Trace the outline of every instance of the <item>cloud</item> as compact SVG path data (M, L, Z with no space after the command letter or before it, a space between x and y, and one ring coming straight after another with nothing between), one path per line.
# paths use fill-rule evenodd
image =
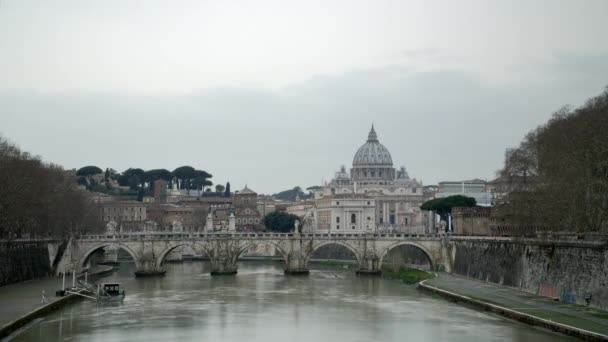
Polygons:
M578 105L602 91L608 78L607 63L595 58L588 59L562 55L549 67L531 68L541 75L532 82L518 81L496 84L471 73L456 71L417 72L399 65L353 71L333 76L320 76L277 90L265 90L245 88L226 88L202 91L182 96L132 96L116 94L44 94L29 92L0 93L0 131L25 149L70 168L91 164L123 170L129 167L156 168L162 167L171 169L183 165L192 165L212 173L215 183L231 182L235 188L248 184L258 192L271 193L298 185L306 187L330 178L341 164L350 165L355 151L365 141L371 123L375 124L381 141L391 151L395 166L405 165L413 176L428 184L444 180L491 178L502 163L504 149L517 143L525 133L547 120L553 111L565 104Z

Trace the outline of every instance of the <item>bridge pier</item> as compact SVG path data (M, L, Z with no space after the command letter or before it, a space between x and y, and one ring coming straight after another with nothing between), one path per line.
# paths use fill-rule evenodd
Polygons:
M359 265L359 269L357 269L356 274L361 275L381 275L382 273L380 262L380 260L376 254L372 252L367 252L362 258Z
M233 275L237 274L237 269L235 260L233 260L237 258L225 257L219 257L215 258L211 258L211 263L212 267L211 274L212 276L219 275Z
M143 259L136 263L135 277L139 277L160 276L164 276L166 272L163 268L157 265L157 259Z
M297 251L292 251L287 257L285 265L284 273L287 275L304 275L309 274L309 270L307 266L306 258L301 252Z

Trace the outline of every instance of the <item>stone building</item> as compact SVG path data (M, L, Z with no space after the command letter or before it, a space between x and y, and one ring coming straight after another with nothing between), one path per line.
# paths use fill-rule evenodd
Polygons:
M258 210L257 197L257 193L245 186L245 188L235 193L233 203L234 209L234 213L236 220L236 229L242 231L254 230L258 229L263 218Z
M147 218L147 207L145 203L134 201L114 201L110 202L99 203L99 216L102 222L106 224L113 221L116 222L119 229L125 231L135 231L140 230Z
M424 195L422 182L410 177L405 168L395 169L391 155L388 149L380 143L373 125L366 142L356 151L349 174L344 166L336 173L333 180L313 192L317 203L317 212L319 200L329 197L352 195L355 199L361 199L362 208L366 206L368 201L375 204L375 213L371 217L375 220L374 224L379 230L411 232L416 231L422 233L428 223L428 214L420 209L420 205L424 202ZM313 212L314 220L318 219Z
M490 231L492 209L489 207L481 207L460 207L452 208L452 214L453 234L460 235L491 235L491 229Z
M375 228L375 213L376 205L375 200L363 195L335 195L324 197L316 201L315 213L316 223L316 231L334 233L351 233L374 232Z
M167 181L161 179L157 179L159 180L154 181L154 199L155 203L166 203L167 201Z
M315 206L315 201L302 201L294 203L286 208L286 212L289 214L295 215L301 217L302 217L306 216L311 209Z

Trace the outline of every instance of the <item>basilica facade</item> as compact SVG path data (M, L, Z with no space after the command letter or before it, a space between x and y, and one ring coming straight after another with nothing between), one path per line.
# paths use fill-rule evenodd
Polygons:
M352 167L349 173L343 165L333 179L313 192L316 204L310 212L311 229L320 231L339 232L357 231L380 232L387 231L396 232L423 233L428 220L428 214L419 208L424 201L423 184L414 178L410 178L405 168L394 169L392 157L388 149L380 143L373 125L366 141L357 151L353 159Z

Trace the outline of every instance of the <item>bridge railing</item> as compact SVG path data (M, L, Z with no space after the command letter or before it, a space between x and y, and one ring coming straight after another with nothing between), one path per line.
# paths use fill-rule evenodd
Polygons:
M393 232L382 233L302 233L298 234L290 233L270 233L266 232L262 233L238 232L207 232L189 233L167 232L134 232L130 233L118 233L98 235L83 235L76 238L79 240L110 240L135 241L145 239L161 239L178 240L201 239L223 239L227 238L240 239L291 239L295 238L308 239L359 239L380 238L387 239L422 238L426 239L433 238L440 238L444 235L438 234L413 234Z

